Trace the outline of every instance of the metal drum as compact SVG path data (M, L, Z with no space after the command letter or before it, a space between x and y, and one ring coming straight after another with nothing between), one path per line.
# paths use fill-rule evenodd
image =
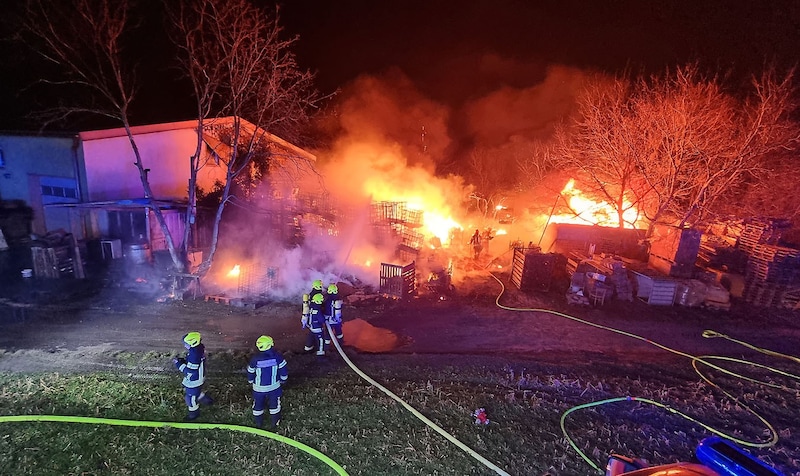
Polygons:
M151 262L152 258L151 250L149 244L143 243L145 244L130 244L125 246L125 255L128 261L133 264L143 264Z

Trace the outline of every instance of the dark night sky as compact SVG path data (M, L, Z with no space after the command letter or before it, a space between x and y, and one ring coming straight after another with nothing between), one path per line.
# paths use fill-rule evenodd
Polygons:
M591 67L614 72L626 67L660 70L666 65L685 62L696 58L711 66L734 68L739 75L759 68L765 59L776 58L783 63L796 61L800 45L800 2L794 1L517 1L503 0L456 3L440 1L400 1L396 2L291 0L284 6L283 15L288 29L302 36L297 51L309 66L319 71L320 86L330 89L363 72L377 72L391 65L397 65L433 95L455 99L480 92L469 87L497 87L483 82L523 83L533 80L543 65L556 63L582 68ZM475 74L476 58L492 53L528 66L489 79ZM462 84L448 82L457 76Z
M759 71L763 62L773 60L784 66L795 63L800 46L800 2L792 0L704 1L655 1L643 0L575 1L507 0L455 2L447 1L286 0L280 12L287 32L301 36L295 50L302 66L317 71L318 87L328 93L362 74L379 74L395 66L408 76L422 93L434 100L453 106L503 86L526 87L542 80L546 65L555 64L614 72L627 68L636 71L661 71L667 66L698 59L707 67L733 71L735 78ZM185 89L172 79L175 73L162 66L171 54L168 48L157 45L159 35L150 33L139 43L151 52L152 60L139 69L156 72L142 85L141 101L133 113L133 123L191 118L191 100L186 98ZM0 95L0 130L31 128L22 119L33 98L19 92L35 75L17 47L2 46L0 72L4 78ZM161 19L153 18L150 22L157 26Z

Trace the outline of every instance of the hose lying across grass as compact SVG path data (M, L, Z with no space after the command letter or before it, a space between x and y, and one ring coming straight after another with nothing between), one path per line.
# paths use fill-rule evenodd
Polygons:
M351 369L363 379L378 389L391 398L399 403L421 421L488 468L494 471L499 475L510 476L509 474L473 450L443 429L437 425L395 394L367 375L351 362L341 347L329 323L325 323L332 341L338 352L343 359Z
M492 272L488 273L500 284L501 290L496 299L496 306L507 311L536 312L551 314L600 329L623 335L644 342L671 353L690 359L697 374L710 385L718 389L761 421L767 428L771 436L767 442L748 442L709 426L667 405L649 399L629 396L608 399L575 406L563 413L560 422L562 432L572 448L579 454L581 458L601 474L605 471L589 458L578 447L568 434L565 427L566 417L571 413L578 410L616 402L633 401L650 404L661 408L699 425L712 433L744 446L756 448L771 447L777 443L778 435L772 424L754 410L704 376L697 365L702 364L731 376L755 383L781 389L789 389L784 386L750 378L715 365L709 360L721 360L753 366L799 381L800 377L774 368L741 359L718 356L695 356L666 346L636 334L595 323L567 314L543 308L514 308L500 304L500 299L505 291L505 284ZM770 356L784 358L800 363L798 358L754 346L711 330L707 330L701 335L705 338L724 338Z
M303 451L327 464L338 474L344 476L349 475L340 465L324 454L317 450L297 441L281 435L257 428L228 424L165 422L130 420L72 416L50 415L13 415L9 416L0 416L0 423L7 422L24 422L33 421L78 423L98 425L106 425L159 428L170 427L181 429L200 430L214 430L219 429L249 433L258 436L270 438Z

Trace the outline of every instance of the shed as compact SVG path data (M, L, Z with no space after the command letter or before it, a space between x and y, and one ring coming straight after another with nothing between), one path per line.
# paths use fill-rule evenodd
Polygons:
M637 282L637 297L650 305L666 305L670 306L674 304L677 286L677 282L673 279L649 268L641 268L643 269L631 270Z

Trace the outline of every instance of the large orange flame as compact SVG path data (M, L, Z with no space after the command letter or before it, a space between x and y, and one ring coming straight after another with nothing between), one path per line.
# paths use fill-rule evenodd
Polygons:
M586 196L579 188L575 187L575 179L570 179L561 192L561 196L566 200L569 207L574 213L555 214L550 218L550 223L557 223L588 224L615 227L619 227L619 217L615 208L605 201L596 201ZM626 199L623 203L624 210L623 215L623 227L628 228L634 228L636 224L641 218L636 208Z

